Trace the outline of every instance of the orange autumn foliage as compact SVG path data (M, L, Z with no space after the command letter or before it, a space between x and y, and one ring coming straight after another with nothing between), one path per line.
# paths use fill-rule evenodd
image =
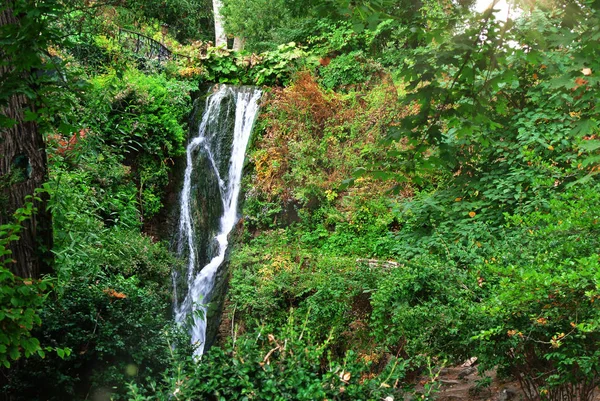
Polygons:
M59 134L54 134L49 136L48 139L52 141L56 144L56 151L59 155L64 156L70 152L74 150L77 144L80 140L85 138L89 132L89 129L85 128L75 133L68 139L63 136Z
M414 111L402 109L397 100L397 90L390 78L384 77L379 83L360 93L337 93L321 89L316 77L307 72L299 74L291 86L271 92L265 100L260 120L266 122L262 137L257 142L256 149L251 156L255 166L253 187L268 198L278 197L285 201L293 201L295 188L316 187L329 191L351 175L356 167L372 162L398 144L385 146L379 143L389 126L398 125L401 117ZM381 190L381 183L364 176L357 187L376 185ZM382 184L391 188L394 182ZM369 152L364 149L377 150Z
M107 294L110 298L123 299L127 298L127 297L124 293L118 292L116 290L109 288L106 289L102 291Z

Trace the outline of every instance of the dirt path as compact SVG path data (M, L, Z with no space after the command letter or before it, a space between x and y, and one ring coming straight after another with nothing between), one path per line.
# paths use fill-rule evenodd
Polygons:
M475 358L459 366L444 368L440 371L439 375L436 380L442 386L434 397L439 401L525 401L526 399L517 382L509 380L504 380L498 377L495 371L486 372L487 380L489 385L482 385L484 381L481 375L478 373ZM426 394L425 385L430 378L424 376L420 378L419 386L415 389L417 393ZM593 401L600 401L600 392L597 391Z

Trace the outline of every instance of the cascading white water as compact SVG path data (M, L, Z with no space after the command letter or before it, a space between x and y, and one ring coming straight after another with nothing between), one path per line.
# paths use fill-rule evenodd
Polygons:
M228 244L228 236L238 220L238 203L245 152L259 107L260 90L251 88L238 88L222 85L208 97L206 106L199 129L198 136L192 139L187 148L187 162L181 199L179 230L179 251L181 255L187 254L187 278L188 290L181 304L177 302L177 296L175 292L175 321L182 324L191 313L193 318L191 330L192 343L197 344L196 353L197 357L203 353L206 337L206 305L214 286L215 276L225 257ZM194 155L198 152L204 152L218 181L220 199L209 199L208 202L222 202L222 214L219 220L219 227L216 235L209 244L200 245L217 248L209 263L199 269L196 247L191 197L194 184L192 180L194 169ZM229 97L233 97L233 104L235 108L235 119L231 149L221 149L221 141L216 137L230 134L221 131L224 126L217 121L230 111L225 109L232 103L224 101ZM227 175L223 180L219 167L224 156L229 158ZM177 280L174 274L174 291L177 291Z

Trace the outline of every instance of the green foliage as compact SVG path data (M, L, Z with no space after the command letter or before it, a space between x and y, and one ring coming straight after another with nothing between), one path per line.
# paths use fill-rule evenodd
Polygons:
M142 25L147 29L155 31L161 31L161 24L167 24L170 34L182 42L197 40L211 40L214 36L214 29L212 11L212 2L208 0L169 0L165 1L153 0L146 1L138 0L104 0L96 3L92 6L83 0L74 0L63 4L66 14L63 19L57 21L63 30L77 36L81 34L88 35L108 34L112 36L116 33L110 29L126 28L136 30Z
M314 211L301 211L303 230L300 238L305 245L316 248L331 254L350 255L374 257L385 257L391 254L395 246L394 238L388 236L389 229L394 223L394 217L390 210L387 199L382 197L370 200L360 199L347 199L346 211L341 212L335 208L333 204L325 204Z
M333 58L329 64L320 70L321 80L323 86L328 89L332 89L352 85L366 83L375 77L379 69L365 58L363 51L355 51Z
M240 76L243 76L244 69L228 51L216 48L208 48L206 56L202 59L203 73L203 77L209 82L214 82L238 84L241 82Z
M22 223L31 218L35 211L32 200L27 198L24 207L17 209L14 214L15 219L13 223L0 226L0 320L3 330L0 336L0 365L4 368L11 368L11 361L19 360L22 356L29 358L36 355L42 358L46 355L45 351L55 351L60 358L70 355L72 349L66 348L41 347L39 339L34 337L36 329L42 322L40 314L49 291L54 284L50 278L36 279L16 277L7 267L13 262L9 258L12 252L6 248L10 242L18 240Z
M93 277L76 277L60 286L63 293L52 299L52 303L46 307L42 315L44 324L38 336L42 342L68 345L74 352L63 359L29 360L19 375L12 379L12 389L19 392L20 399L61 399L77 397L84 389L113 393L113 399L119 399L118 394L125 391L125 383L163 370L167 355L165 331L169 324L166 313L168 300L153 283L142 284L134 277L126 279L121 276Z
M166 400L173 394L186 399L199 399L214 397L219 400L311 400L320 399L343 400L378 400L388 396L401 395L393 383L403 378L408 365L405 361L391 359L379 378L370 378L371 366L351 351L347 352L342 360L336 360L328 350L331 336L323 340L316 339L307 321L297 322L297 313L292 312L283 326L272 332L263 327L251 332L237 336L223 348L214 347L197 363L178 364L165 374L166 383L159 386L155 384L145 391L136 386L132 390L134 400Z
M13 96L23 96L27 101L21 101L25 120L34 122L40 127L40 131L47 130L49 126L57 126L55 117L73 105L65 94L65 79L70 76L66 73L62 60L49 54L48 50L65 42L63 34L53 21L64 17L63 3L56 0L46 0L38 2L34 8L28 0L10 0L0 6L2 10L12 9L12 15L17 16L16 23L4 23L0 28L0 37L2 37L2 72L0 78L0 104L3 108L0 114L0 127L13 127L17 122L13 116L8 116L5 108Z
M50 205L53 214L55 269L55 292L46 297L37 296L27 301L31 309L22 315L21 352L27 356L34 352L38 353L7 371L8 384L3 389L16 399L82 399L88 394L112 393L113 399L120 399L128 382L164 371L167 354L165 331L170 325L170 271L178 263L164 245L139 232L143 224L159 213L173 158L181 154L186 134L184 120L190 105L189 92L193 88L190 84L156 75L145 75L136 71L123 71L94 77L85 94L80 96L78 109L63 110L55 117L62 121L77 121L77 126L64 123L48 137L51 181L47 187L52 199ZM13 280L15 288L25 294L25 288L36 289L37 283L26 285ZM10 345L8 356L18 357ZM56 355L45 355L46 350L56 350ZM19 299L13 294L7 301Z
M52 180L48 186L51 190L51 205L54 218L56 289L46 302L40 305L41 326L34 329L33 333L40 341L41 347L67 346L74 351L69 355L49 356L45 359L31 359L17 369L10 372L10 384L7 390L23 399L60 399L80 397L89 391L96 392L109 391L115 400L125 391L126 383L164 370L167 354L165 331L170 325L169 313L170 299L169 283L171 268L178 263L163 244L154 242L139 232L140 224L136 185L131 179L129 169L119 163L119 158L110 154L94 154L88 137L79 141L76 150L79 154L77 160L54 155L51 166ZM69 164L78 161L77 169Z
M214 36L214 25L212 11L212 2L209 0L175 0L161 1L155 0L151 1L129 0L127 6L136 17L141 14L145 17L155 19L168 24L169 30L174 31L175 36L179 41L194 40L211 40Z
M478 318L471 313L472 304L477 301L479 291L475 290L476 279L470 273L449 264L445 265L435 258L420 258L383 273L376 284L371 300L373 311L371 315L373 335L380 346L400 347L411 356L422 354L443 356L457 362L468 358L471 352L468 339L462 333Z
M260 63L249 70L249 76L253 84L260 85L288 85L295 74L305 68L310 68L313 61L303 47L298 46L294 41L288 43L279 45L276 49L262 53L260 56Z
M272 202L255 197L247 196L244 207L246 214L244 217L244 222L247 226L249 230L264 229L271 229L277 227L277 219L280 215L283 209L281 205L275 202Z
M318 31L325 29L327 24L334 25L341 20L344 25L349 21L355 31L362 31L366 26L373 27L392 9L399 9L406 6L413 8L413 2L406 2L395 0L370 0L360 1L338 0L325 1L315 0L270 1L258 0L246 0L242 2L230 0L224 0L222 13L225 19L226 30L229 34L246 38L248 50L255 51L273 50L277 45L293 40L305 42Z
M71 9L56 25L47 25L60 7L53 1L40 2L39 13L20 0L14 3L22 16L22 27L2 27L8 61L24 47L42 55L58 40L54 27L73 33L80 20L90 24L64 50L74 56L71 72L95 74L88 89L70 78L81 100L56 89L61 77L42 57L12 61L15 68L0 83L4 93L18 92L39 100L41 113L26 116L57 127L49 138L56 263L55 293L44 295L50 284L17 279L6 271L6 243L18 236L18 225L0 227L0 289L1 311L0 362L5 366L23 355L28 358L10 369L8 390L22 399L56 399L109 396L124 400L125 383L131 382L130 399L380 399L403 396L398 389L410 368L427 367L431 379L420 399L435 395L438 367L432 361L457 361L476 354L483 370L496 367L520 381L529 399L587 399L599 380L598 245L598 150L597 73L600 69L597 1L534 9L519 21L497 22L491 13L475 16L461 13L472 2L338 1L224 1L228 30L247 39L249 50L268 50L256 56L190 45L191 60L172 62L165 75L128 70L132 60L110 38L108 29L146 19L145 32L159 36L158 16L172 25L179 39L199 36L198 21L207 17L208 1L172 1L162 2L118 2L116 12L100 24L82 10ZM160 215L173 158L182 155L191 84L170 77L228 83L288 86L270 91L251 155L245 205L246 243L233 251L229 317L240 328L196 363L190 359L191 346L169 345L169 273L178 263L162 244L139 232L153 216ZM55 86L33 94L29 89L46 80ZM44 72L35 76L22 75L33 68ZM114 11L112 2L97 9ZM42 360L49 348L57 352ZM73 111L60 105L78 104Z
M273 43L267 43L273 33L273 29L279 27L291 18L290 12L286 6L287 1L281 0L272 1L254 0L246 0L242 3L226 0L224 0L221 13L225 19L227 32L243 38L247 40L249 50L256 51L260 51L269 50L269 45Z
M36 280L18 277L12 274L8 267L11 263L10 256L12 252L6 248L10 242L18 240L22 223L31 217L33 210L33 202L27 202L23 208L18 209L15 213L15 222L11 224L0 226L0 323L2 327L2 333L0 337L0 365L8 369L11 365L11 360L15 361L23 356L27 358L38 353L41 357L45 354L40 345L39 340L31 335L32 329L41 323L39 312L44 301L45 292L49 289L51 284L48 280Z
M595 302L598 296L598 198L597 189L590 188L584 191L570 192L551 202L550 212L539 212L524 216L510 217L520 238L522 255L515 259L496 258L480 268L483 275L489 280L484 286L490 294L478 308L478 312L485 318L487 328L473 337L487 369L497 365L518 378L530 399L541 396L550 399L560 399L567 394L586 398L600 376L597 345L600 334L598 308Z
M281 325L289 306L312 311L311 327L366 325L363 330L349 331L349 342L365 345L363 334L382 350L417 355L433 355L455 361L477 354L485 370L495 366L518 379L529 398L587 398L598 379L597 328L597 212L597 110L590 101L597 88L595 57L596 10L583 4L575 21L561 11L534 11L528 21L498 23L490 13L472 18L456 34L457 15L427 2L420 15L406 24L387 22L362 39L346 26L315 33L315 50L343 52L320 70L323 84L334 89L359 80L351 66L352 52L375 51L405 40L402 49L381 62L387 65L400 61L405 64L395 77L405 81L406 97L400 125L397 113L383 114L390 142L382 144L363 134L357 158L349 157L357 129L324 112L334 108L342 116L347 107L334 92L323 95L304 76L267 106L265 129L252 154L254 163L253 192L249 205L256 205L255 199L295 203L300 223L255 237L233 260L232 296L246 326L257 327L256 320ZM383 187L373 188L364 173L391 180L403 197L382 195ZM357 171L350 191L333 172L341 159ZM369 294L367 315L353 320L357 296L364 291ZM369 125L353 108L350 120ZM249 222L260 217L259 208L250 208ZM350 254L355 258L379 257L363 263L347 259ZM510 41L529 44L525 49L513 46ZM264 256L264 249L277 250ZM381 269L376 276L368 269Z
M43 294L49 286L47 281L34 282L30 280L22 279L15 276L8 269L0 267L0 303L2 307L0 314L3 330L0 340L0 364L7 368L11 366L11 360L16 361L22 356L28 358L35 354L44 355L43 351L37 338L31 336L31 332L35 325L40 325L39 310L44 300Z
M310 45L319 53L326 55L332 52L340 52L349 53L358 49L365 48L367 37L370 31L357 32L349 21L334 21L326 19L320 19L315 24L313 30L307 40Z
M84 119L94 133L103 133L94 137L105 147L112 149L119 149L124 164L131 167L138 189L138 195L143 218L149 218L157 214L162 206L160 200L164 194L164 188L168 182L168 173L173 158L184 153L183 143L186 135L184 120L191 103L189 93L194 88L188 83L166 78L160 75L147 75L129 69L121 79L114 73L92 79L93 90L90 95L87 107L96 110L95 114Z
M290 82L294 74L306 67L310 67L314 60L310 58L308 53L301 47L297 46L293 41L289 43L280 45L275 49L258 54L248 55L244 53L239 54L218 48L208 48L207 53L199 61L202 66L201 78L209 82L214 82L236 84L263 85L284 85Z

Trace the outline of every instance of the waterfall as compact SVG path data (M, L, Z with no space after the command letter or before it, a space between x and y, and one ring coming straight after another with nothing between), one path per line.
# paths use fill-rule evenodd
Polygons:
M212 94L207 98L205 110L199 126L198 135L189 142L186 153L187 162L181 199L178 233L178 253L187 260L187 268L185 278L186 289L185 296L181 302L177 293L180 279L179 272L174 272L173 279L175 304L174 309L176 322L182 324L189 318L193 319L191 330L192 343L197 344L196 355L202 355L206 343L207 313L207 305L210 301L218 269L224 262L228 245L228 237L238 220L238 203L245 152L258 110L261 93L259 89L221 85L214 88ZM205 199L198 200L193 194L202 192ZM204 215L198 211L199 205L204 205ZM200 241L203 234L207 241ZM210 192L211 182L214 189ZM205 223L203 228L199 220Z

